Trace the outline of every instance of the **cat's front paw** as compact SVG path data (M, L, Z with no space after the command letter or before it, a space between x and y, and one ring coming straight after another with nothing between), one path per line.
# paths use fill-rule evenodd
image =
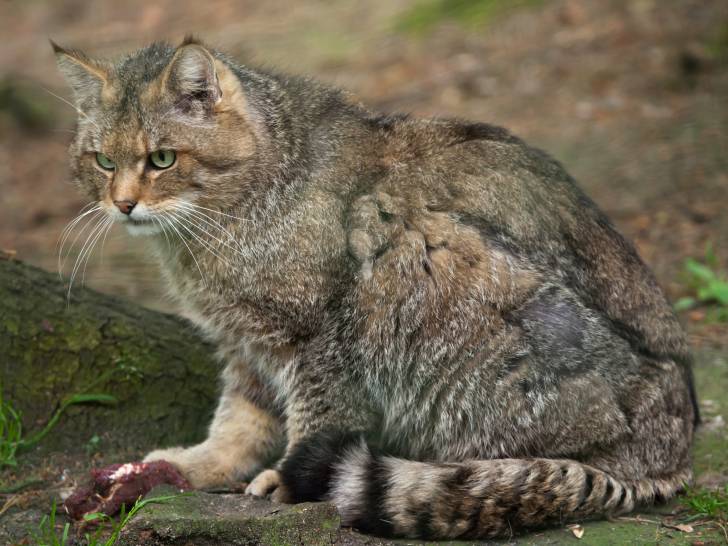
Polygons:
M241 468L241 461L220 449L216 449L212 446L203 443L189 448L176 447L172 448L155 450L146 455L143 461L148 462L162 460L168 462L178 469L194 488L198 489L225 486L239 481L243 472L250 469Z
M158 449L153 451L149 453L144 457L143 462L148 462L157 461L161 460L169 462L175 466L174 463L175 458L179 458L177 457L185 451L185 448L179 447L175 447L171 448L163 449Z
M274 502L285 503L289 503L290 499L286 488L282 483L280 474L277 470L268 469L259 473L246 488L245 493L257 497L264 497L270 494L271 498Z

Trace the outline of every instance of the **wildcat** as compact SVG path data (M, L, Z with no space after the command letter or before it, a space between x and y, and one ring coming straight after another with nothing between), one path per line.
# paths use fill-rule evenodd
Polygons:
M514 530L631 511L636 505L669 498L691 479L690 447L698 418L686 338L664 295L634 249L556 161L498 127L479 123L372 113L340 92L309 80L241 66L190 37L177 47L157 42L111 64L53 44L60 69L72 87L79 115L77 133L69 149L75 183L113 219L154 245L169 290L184 311L217 345L224 367L222 395L206 440L197 446L154 451L145 458L171 461L196 487L211 487L256 475L246 492L288 503L330 499L341 513L343 523L374 534L426 538L480 538L511 534ZM283 454L271 469L262 468L279 449Z

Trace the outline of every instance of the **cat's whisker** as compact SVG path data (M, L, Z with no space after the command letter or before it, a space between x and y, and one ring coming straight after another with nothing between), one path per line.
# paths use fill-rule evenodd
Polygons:
M192 208L211 212L237 220L245 222L251 222L251 220L230 214L220 210L213 209L206 207L187 201L179 199L175 199L174 202L179 205L185 205Z
M100 252L100 260L102 264L104 260L104 249L107 238L107 237L113 226L114 222L113 220L108 223L108 226L102 240Z
M63 229L56 243L56 249L61 243L61 239L69 233L82 218L96 210L100 210L100 204L90 210L86 210L89 205L93 205L93 201L92 203L85 205L73 219L66 224Z
M45 87L44 86L40 86L43 90L72 108L81 116L94 126L97 130L101 131L100 127L84 112L79 108L75 105L66 99L54 93Z
M69 281L69 284L67 294L67 302L70 306L70 297L74 281L82 263L92 249L99 236L103 233L103 229L110 218L106 217L102 219L95 218L94 220L95 224L92 230L89 232L80 252L75 261Z
M113 226L115 222L112 218L108 218L101 242L100 249L100 264L103 264L105 256L104 253L104 249L107 237ZM85 283L85 266L84 269L84 275L82 283Z
M190 204L183 201L176 202L177 208L200 216L205 218L216 225L220 230L227 231L225 227L218 221L213 218L208 214L197 209L199 207L195 207Z
M171 218L167 216L160 216L160 219L164 220L167 224L177 235L180 240L185 246L190 254L200 274L201 280L204 286L208 286L201 268L194 254L182 235L174 224Z
M65 269L65 265L77 243L80 238L86 231L89 227L94 226L97 220L102 216L102 212L99 210L94 213L91 217L87 218L83 226L82 226L66 249L65 242L61 247L59 254L59 261L62 260L59 264L59 274ZM69 232L69 238L71 233Z
M231 250L238 252L244 251L243 247L225 227L219 222L213 219L208 215L192 209L181 206L179 208L183 210L199 222L204 222L204 224L210 227L210 229L220 231L222 236L226 236L229 242L216 237L203 228L203 226L197 226L209 236L213 238Z
M156 216L152 216L152 221L154 221L159 227L165 238L167 244L167 248L171 251L171 242L169 238L168 234L165 228L165 226L160 218Z
M106 224L110 220L107 218L98 218L94 226L87 236L81 249L81 251L77 256L71 273L70 284L73 284L75 277L80 270L86 259L98 236L102 234Z
M88 252L83 267L81 283L83 287L85 284L85 276L88 264L90 260L94 248L101 236L107 233L113 223L113 218L108 217L102 221L102 226L98 233L92 242L91 246Z
M209 236L217 240L218 242L239 255L245 255L247 250L226 227L206 213L194 209L183 204L180 204L180 209L185 211L185 213L191 216L190 220L195 219L198 224L202 222L204 225L197 225L201 230ZM203 228L205 224L214 232L218 232L222 239L216 237Z
M95 202L92 201L82 207L78 214L70 221L64 227L58 239L56 244L56 248L58 248L62 238L85 216L95 210L100 210L100 205L96 204L95 208L91 210L86 210L89 206L93 206Z
M226 265L230 267L233 267L227 259L218 253L214 247L192 230L189 226L195 227L204 232L202 228L190 220L171 213L181 227L186 230L189 234L207 250Z
M69 229L65 230L66 232L61 241L58 256L58 267L59 275L62 279L62 274L67 260L72 248L73 248L80 237L97 218L102 214L100 206L90 210L83 214L73 221ZM90 214L93 214L91 216L76 235L70 245L64 257L64 249L68 238L72 233L76 225L85 217Z
M178 219L181 223L194 227L203 234L217 243L225 246L229 246L222 240L211 233L206 229L204 224L200 223L200 220L193 217L186 217L179 214ZM207 245L213 249L213 242L207 241L202 241ZM196 234L200 240L199 234Z

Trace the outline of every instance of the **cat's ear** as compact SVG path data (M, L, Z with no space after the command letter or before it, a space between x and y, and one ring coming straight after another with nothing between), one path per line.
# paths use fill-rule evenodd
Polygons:
M186 38L176 51L172 59L163 72L161 78L162 88L178 97L178 103L184 106L185 102L190 109L201 105L206 111L210 111L223 98L214 57L203 45L191 38Z
M54 51L59 69L72 89L77 105L83 103L87 98L100 96L102 92L109 82L110 68L102 62L93 60L80 51L63 48L51 40L51 45Z

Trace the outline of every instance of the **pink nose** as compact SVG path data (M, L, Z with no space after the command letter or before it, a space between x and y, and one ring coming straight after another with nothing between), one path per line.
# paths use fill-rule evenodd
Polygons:
M137 203L135 201L127 200L123 200L119 201L113 201L119 210L124 214L129 215Z

